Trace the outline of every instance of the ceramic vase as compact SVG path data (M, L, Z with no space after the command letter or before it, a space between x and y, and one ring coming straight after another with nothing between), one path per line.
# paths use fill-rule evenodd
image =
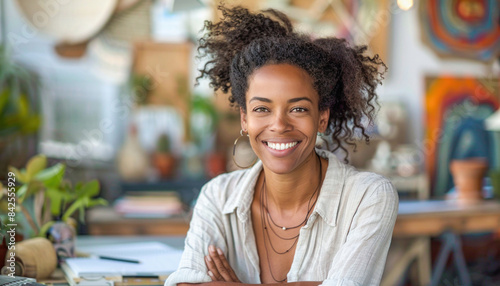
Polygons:
M126 139L124 144L120 150L118 156L118 170L123 180L128 181L142 181L146 179L148 175L149 161L148 155L139 142L138 133L137 127L133 124L131 124L129 131L128 137Z
M51 226L47 233L47 237L52 243L56 252L57 256L58 263L64 262L66 258L75 257L76 235L75 228L71 225L63 221L58 220Z
M465 204L474 203L483 199L482 198L483 180L488 168L487 160L483 158L469 158L471 159L455 160L451 161L450 166L450 170L452 174L454 183L457 190L457 198L459 202Z

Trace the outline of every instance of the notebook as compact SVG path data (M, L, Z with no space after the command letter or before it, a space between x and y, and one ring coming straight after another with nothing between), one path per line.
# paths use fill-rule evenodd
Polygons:
M72 258L66 259L66 265L72 271L75 276L83 278L109 276L167 276L176 270L180 262L183 250L179 250L158 242L141 242L135 243L79 247L77 251L87 253L92 255L107 256L122 259L139 261L141 263L135 263L107 260L94 257L84 258Z

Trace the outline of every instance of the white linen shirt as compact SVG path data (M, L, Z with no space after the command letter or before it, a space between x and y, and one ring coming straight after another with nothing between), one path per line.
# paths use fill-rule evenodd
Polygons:
M386 178L373 173L359 172L354 168L339 161L333 153L322 150L315 151L329 161L327 172L315 207L307 222L301 229L292 264L287 277L287 282L302 281L323 281L322 285L378 285L381 279L398 209L398 196L394 187ZM183 282L192 283L211 282L204 258L208 253L208 246L212 244L221 248L235 273L242 282L261 284L259 260L251 216L251 206L256 182L263 165L259 160L252 168L221 175L208 182L202 189L194 209L186 239L184 251L178 270L169 276L164 285L168 286Z

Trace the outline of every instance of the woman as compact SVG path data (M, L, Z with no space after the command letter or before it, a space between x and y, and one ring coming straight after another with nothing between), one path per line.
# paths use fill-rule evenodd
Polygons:
M224 174L212 180L203 187L194 210L183 256L178 270L168 278L165 285L219 281L242 283L255 283L298 282L302 285L377 285L380 281L397 213L398 199L395 189L387 179L371 173L360 172L341 162L331 152L315 148L317 133L331 134L336 149L344 149L341 143L354 144L354 132L360 133L368 142L368 137L361 123L363 118L372 119L376 98L375 89L382 75L378 68L385 70L385 65L376 56L372 58L363 55L367 47L350 47L343 39L327 38L313 40L294 31L288 17L272 9L256 15L241 7L227 8L220 6L224 18L218 23L205 22L207 33L200 41L200 50L213 57L201 71L201 76L208 76L215 90L231 91L230 101L240 108L242 134L248 135L252 148L260 160L250 169Z

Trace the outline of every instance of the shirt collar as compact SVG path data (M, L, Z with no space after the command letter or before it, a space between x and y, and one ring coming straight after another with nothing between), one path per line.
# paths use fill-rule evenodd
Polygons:
M332 226L336 226L341 196L346 176L346 165L339 161L335 154L325 150L316 149L317 154L329 161L327 172L313 213L319 214L326 223ZM262 162L259 160L254 166L244 172L242 178L233 185L235 191L232 192L223 208L223 214L228 214L232 213L236 210L239 218L242 222L250 219L250 211L254 193L255 185L262 168Z
M337 225L337 219L340 206L341 197L343 190L345 181L347 174L347 165L339 161L335 154L329 151L320 149L316 149L317 154L329 161L328 167L315 208L313 213L318 213L326 223L333 227Z
M246 170L240 180L236 180L238 181L232 186L234 189L230 195L223 209L223 214L228 214L233 213L237 208L237 213L240 220L244 221L249 219L251 215L249 215L253 198L256 183L260 173L262 169L262 163L259 159L251 168Z

